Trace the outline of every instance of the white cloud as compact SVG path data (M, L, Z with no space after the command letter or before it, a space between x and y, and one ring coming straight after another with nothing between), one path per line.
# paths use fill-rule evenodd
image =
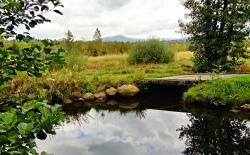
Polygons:
M43 38L62 38L66 30L71 30L78 40L80 38L91 39L96 27L99 28L104 36L109 36L119 34L121 34L133 37L139 37L146 38L150 36L155 36L165 38L177 38L181 36L181 34L177 33L178 27L178 19L183 18L184 14L184 9L179 0L109 0L62 0L65 7L61 11L65 14L61 16L49 12L48 17L52 19L52 23L37 27L31 31L31 34L36 37Z

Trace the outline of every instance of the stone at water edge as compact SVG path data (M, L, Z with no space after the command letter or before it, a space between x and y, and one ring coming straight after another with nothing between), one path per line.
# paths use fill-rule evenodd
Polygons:
M85 101L85 99L81 98L79 98L78 101L82 103L86 102Z
M241 111L237 109L231 109L230 112L237 113L239 113Z
M105 91L106 87L107 86L101 86L97 87L96 93L97 92L101 92Z
M140 92L140 90L137 86L133 85L123 85L119 87L118 88L118 93L122 96L132 97L136 95Z
M94 94L92 93L87 93L83 95L83 99L88 100L94 100L95 98Z
M245 110L250 111L250 104L246 104L242 106L241 105L241 109Z
M81 92L77 91L76 91L72 93L72 97L81 98L82 96Z
M110 96L116 96L118 92L117 89L116 89L113 87L109 88L104 91Z
M63 101L64 104L69 104L73 103L73 101L67 98L66 97Z
M94 94L94 96L98 102L105 102L107 100L107 96L105 92L102 92Z

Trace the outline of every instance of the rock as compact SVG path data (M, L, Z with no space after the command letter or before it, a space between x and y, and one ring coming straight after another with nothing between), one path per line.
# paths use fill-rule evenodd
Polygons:
M236 109L231 109L230 111L234 113L239 113L241 111Z
M242 106L241 105L241 109L248 111L250 111L250 104L246 104Z
M81 98L79 98L78 101L83 103L84 101L85 103L85 99Z
M137 108L139 104L139 102L133 102L135 103L125 104L121 104L119 107L123 109L129 110Z
M116 96L118 91L116 91L118 90L113 87L109 88L104 91L110 96Z
M83 99L88 100L94 100L95 98L94 94L90 93L87 93L83 95Z
M81 98L82 96L81 92L77 91L72 93L72 97Z
M107 100L107 96L105 92L102 92L94 94L94 96L97 100L97 102L105 102Z
M101 92L105 91L106 87L107 86L100 86L98 87L97 88L97 92Z
M120 87L118 87L118 93L122 96L132 97L139 93L139 91L140 91L138 87L133 85L123 85Z
M118 102L115 100L110 100L105 104L112 106L118 105Z
M67 98L66 97L63 101L64 104L69 104L73 103L73 101Z

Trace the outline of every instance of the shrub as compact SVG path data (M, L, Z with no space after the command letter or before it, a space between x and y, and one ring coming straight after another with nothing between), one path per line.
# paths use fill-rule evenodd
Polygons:
M147 64L152 63L156 64L161 63L167 63L171 62L174 58L174 51L170 48L163 42L160 41L156 39L151 39L146 41L138 43L132 49L129 54L129 62L132 64Z

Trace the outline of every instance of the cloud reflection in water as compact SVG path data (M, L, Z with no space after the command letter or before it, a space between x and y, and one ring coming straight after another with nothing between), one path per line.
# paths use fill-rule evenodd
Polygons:
M37 141L38 149L44 151L58 155L136 155L149 155L153 154L162 155L171 155L180 154L185 148L185 141L179 141L179 132L176 131L180 126L189 124L189 119L185 113L170 112L153 110L145 110L145 118L138 118L135 113L129 113L125 115L122 115L118 112L110 112L104 111L103 114L99 113L92 109L89 113L90 116L88 122L82 121L79 122L75 120L65 124L56 130L57 135L49 137L46 141Z

